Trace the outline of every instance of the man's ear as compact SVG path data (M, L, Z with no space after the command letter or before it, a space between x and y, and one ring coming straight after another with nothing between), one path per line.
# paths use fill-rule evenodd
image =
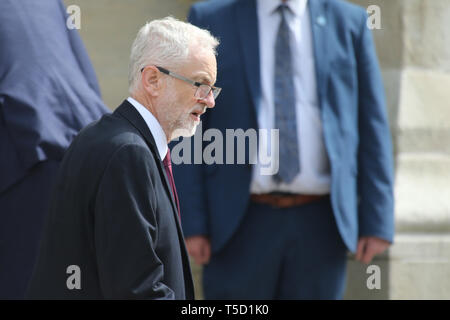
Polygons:
M141 79L141 83L144 90L152 96L158 96L162 85L161 78L161 74L158 69L154 66L147 66L142 70Z

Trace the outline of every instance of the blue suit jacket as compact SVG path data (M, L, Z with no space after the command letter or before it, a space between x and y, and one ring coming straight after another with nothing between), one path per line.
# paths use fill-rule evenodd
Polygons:
M338 228L342 238L349 250L355 251L358 237L364 235L376 236L392 242L394 229L393 208L393 166L391 138L387 119L383 87L371 32L366 26L367 15L363 8L339 0L310 0L308 4L311 19L318 92L325 143L331 166L331 201ZM188 19L194 24L210 30L221 42L218 48L218 86L223 88L223 92L216 102L216 108L206 113L203 119L203 131L209 128L216 128L225 133L225 129L258 129L257 116L261 93L259 63L259 35L255 0L222 0L196 3L191 9ZM252 170L249 164L237 165L174 165L174 173L180 197L183 227L186 236L201 234L211 236L213 253L221 249L237 229L249 203L249 192Z
M42 1L26 0L1 0L0 5L0 194L24 177L30 168L40 161L50 160L61 161L64 152L80 129L109 111L102 101L95 73L77 30L69 30L66 26L67 13L61 0Z

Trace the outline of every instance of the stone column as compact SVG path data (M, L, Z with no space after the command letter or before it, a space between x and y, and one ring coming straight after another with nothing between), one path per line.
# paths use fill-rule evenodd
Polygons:
M395 147L396 180L395 185L395 198L396 232L395 243L387 255L372 262L381 266L382 286L381 290L367 290L366 280L370 275L365 273L366 268L351 262L349 266L349 287L347 298L434 299L450 299L450 41L450 4L448 0L352 0L361 6L378 5L381 10L381 30L373 30L383 75L387 98L390 121Z

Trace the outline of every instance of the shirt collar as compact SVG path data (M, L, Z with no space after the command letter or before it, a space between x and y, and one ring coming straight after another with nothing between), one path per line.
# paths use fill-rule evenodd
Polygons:
M143 118L149 128L152 135L155 141L161 160L165 158L168 150L167 139L165 134L161 126L158 121L151 112L140 103L131 97L128 97L127 100L129 102L136 108L139 113Z
M289 0L285 3L290 9L295 16L300 17L302 16L305 11L308 0ZM258 0L258 1L257 5L261 8L263 13L266 15L271 15L277 8L283 2L280 0Z

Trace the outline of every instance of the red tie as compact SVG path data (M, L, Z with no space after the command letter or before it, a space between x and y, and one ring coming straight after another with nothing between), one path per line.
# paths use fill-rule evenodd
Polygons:
M168 149L167 153L163 161L163 164L167 174L172 191L172 193L176 202L179 218L181 218L180 215L180 209L178 197L177 193L173 176L172 169L170 153L170 149Z

